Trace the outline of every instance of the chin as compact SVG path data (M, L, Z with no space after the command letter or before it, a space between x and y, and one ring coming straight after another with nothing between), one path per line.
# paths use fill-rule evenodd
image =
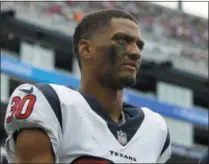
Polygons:
M117 89L121 90L127 87L130 87L136 84L136 76L135 76L132 74L120 74L118 77L116 73L111 73L113 74L107 74L100 79L100 81L104 87L114 90L119 90Z
M123 77L120 79L121 85L122 86L124 87L122 88L130 87L136 84L136 78L130 77Z

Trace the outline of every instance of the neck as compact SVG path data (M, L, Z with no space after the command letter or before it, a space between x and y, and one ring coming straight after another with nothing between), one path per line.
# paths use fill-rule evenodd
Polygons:
M87 94L96 98L98 102L102 105L102 107L109 115L114 122L119 122L122 110L123 100L122 101L123 95L123 90L112 90L108 88L103 87L102 85L95 80L89 80L89 81L85 79L85 82L82 78L81 80L81 86L79 90L81 92L87 93Z

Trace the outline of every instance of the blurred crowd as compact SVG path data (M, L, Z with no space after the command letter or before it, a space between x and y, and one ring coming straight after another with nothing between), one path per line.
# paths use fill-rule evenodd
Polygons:
M68 19L76 19L74 20L79 21L82 19L83 13L89 12L93 10L101 9L106 8L116 8L123 9L128 12L134 15L137 20L144 26L147 31L157 35L168 37L180 40L191 42L198 45L205 47L207 46L208 38L208 24L207 20L202 19L180 12L176 10L167 9L163 7L145 2L135 1L137 2L131 2L127 1L121 2L110 1L102 2L101 1L97 2L82 2L82 3L74 1L68 1L65 3L55 4L49 7L48 13L53 14L59 14ZM74 12L73 17L70 13ZM71 11L65 10L70 8Z
M71 36L77 23L81 20L85 13L86 13L100 9L109 8L109 9L114 8L122 9L134 15L138 21L142 30L151 41L159 42L163 45L167 45L168 42L171 48L168 50L170 54L174 53L178 53L175 57L182 58L179 60L186 60L193 64L187 67L197 67L194 64L198 63L205 65L203 66L207 71L208 63L208 21L202 18L189 15L178 10L170 9L152 3L137 1L133 2L125 1L118 2L114 1L99 1L83 2L68 0L69 1L43 2L3 2L2 9L12 8L19 12L16 13L20 18L50 28L59 32L61 31ZM167 56L165 50L168 47L160 48L164 46L153 45L149 46L151 54L155 54L158 53L164 55L164 60ZM204 73L207 77L207 72Z
M146 2L137 1L133 2L125 1L118 2L114 1L83 2L75 1L67 0L69 1L43 2L3 2L8 4L10 6L20 6L30 8L30 5L34 5L39 6L39 11L46 13L50 15L58 15L64 18L64 19L79 22L82 18L85 13L99 9L110 8L117 8L122 9L134 15L137 20L146 27L147 31L154 33L158 35L166 35L164 36L186 41L188 41L201 46L206 46L208 41L208 24L207 20L197 17L172 9L167 9L167 8Z
M207 46L208 38L208 24L207 20L201 19L194 16L189 15L179 11L165 8L155 5L154 6L147 3L141 2L136 2L137 8L139 9L137 13L140 22L142 22L146 26L147 30L156 34L164 35L164 36L179 40L191 42L198 45L202 47L206 47ZM157 29L162 29L160 30L155 30Z

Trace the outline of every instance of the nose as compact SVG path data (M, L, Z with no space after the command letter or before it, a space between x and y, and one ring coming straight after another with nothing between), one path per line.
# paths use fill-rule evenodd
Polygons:
M128 55L130 59L135 60L141 59L141 51L136 44L132 44L128 46L127 51Z

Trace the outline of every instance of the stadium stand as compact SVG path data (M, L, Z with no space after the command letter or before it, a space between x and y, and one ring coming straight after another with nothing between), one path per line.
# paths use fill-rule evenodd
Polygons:
M1 29L0 33L1 39L0 45L1 49L1 100L0 133L1 155L5 156L4 144L4 140L6 136L3 126L4 113L9 96L16 87L23 82L50 82L70 85L77 89L79 76L79 70L72 51L72 42L71 37L76 25L82 18L85 13L104 8L124 8L124 10L134 15L140 23L146 42L146 47L144 51L144 59L141 70L138 76L139 81L131 90L127 90L124 101L131 105L147 105L151 107L155 106L157 112L163 115L168 123L173 143L173 152L172 157L169 162L182 162L195 163L199 160L206 150L208 145L208 68L208 24L207 20L189 15L179 11L165 8L157 5L146 2L82 2L70 1L64 2L60 1L56 2L7 2L1 2ZM1 162L6 163L5 157L2 157Z
M81 3L74 1L69 3L61 2L54 2L50 3L46 2L3 2L2 9L12 8L17 11L17 18L51 29L55 30L58 32L63 32L68 35L72 35L75 26L79 18L75 17L82 17L82 14L95 10L105 8L117 7L129 12L135 16L140 23L141 28L145 32L144 36L146 40L149 40L146 51L144 53L146 54L145 58L161 61L170 60L177 68L204 76L208 76L207 70L208 56L207 46L208 40L208 25L207 20L192 16L181 12L160 7L156 5L145 2L135 2L131 3L127 2L85 2ZM170 44L167 46L168 41ZM168 60L168 54L170 54ZM154 53L158 55L153 55Z

